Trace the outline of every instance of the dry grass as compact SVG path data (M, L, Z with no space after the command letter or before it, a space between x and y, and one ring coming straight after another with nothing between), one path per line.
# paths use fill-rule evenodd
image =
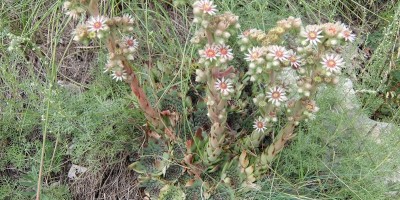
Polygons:
M80 177L73 181L69 183L70 190L72 194L74 199L87 199L110 200L125 199L129 200L134 199L141 199L141 194L137 187L137 180L136 182L137 175L133 171L128 169L127 167L130 163L127 158L128 158L127 154L121 154L110 163L110 160L104 161L101 169L90 170L84 173Z

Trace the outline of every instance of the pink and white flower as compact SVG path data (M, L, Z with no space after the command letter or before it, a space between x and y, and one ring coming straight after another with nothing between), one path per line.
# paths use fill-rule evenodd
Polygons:
M87 25L89 31L91 32L95 32L104 31L109 29L108 25L106 23L108 19L106 17L102 16L98 16L96 17L92 17L88 20Z
M81 14L85 12L85 9L81 7L78 5L74 4L69 1L65 1L63 5L63 9L65 12L65 14L73 18L74 20L81 16Z
M324 30L325 34L329 37L334 37L338 36L338 34L342 31L342 27L338 21L337 23L333 24L335 23L327 23L323 25Z
M256 131L261 132L263 132L268 128L266 127L267 123L265 119L263 119L260 115L259 118L255 120L253 127Z
M124 71L126 70L120 69L116 70L114 70L112 74L111 73L112 78L116 80L116 81L120 81L128 79L127 78L127 73Z
M323 57L323 61L321 63L323 66L327 71L336 73L340 72L342 64L343 65L344 65L343 58L340 57L342 56L335 54L328 54Z
M199 0L201 1L197 1L193 4L194 8L195 9L199 9L203 14L214 15L219 11L216 9L216 5L213 4L213 1L207 0Z
M128 14L124 14L123 16L123 20L130 24L133 24L134 23L134 19L132 15Z
M85 37L88 37L88 29L86 25L84 24L79 24L72 33L72 34L74 37L73 36L73 40L78 41L80 41L87 38Z
M344 38L346 42L348 41L352 42L356 39L355 38L356 35L352 33L352 32L346 25L342 24L343 29L342 30L340 34L339 35L340 37Z
M304 29L301 33L301 36L305 37L307 39L304 41L309 42L313 45L316 45L321 42L320 39L321 38L324 36L320 35L322 32L318 26L312 25L308 25L310 26L306 26L305 31Z
M276 87L270 88L270 92L267 92L266 97L267 97L269 102L271 102L276 106L280 106L281 104L281 102L283 102L287 100L286 93L284 89L278 86L274 86Z
M200 56L206 59L207 60L211 61L216 60L219 55L219 53L218 48L214 45L209 45L207 44L204 49L199 51Z
M264 53L264 52L262 48L260 47L253 47L253 48L248 50L248 54L245 54L245 60L249 62L259 62L264 59L262 57Z
M232 81L229 79L225 79L224 77L221 79L217 79L217 81L215 83L215 88L216 90L221 92L223 94L221 95L227 96L235 90L233 90Z
M251 30L250 28L249 30L247 30L243 32L241 32L243 33L239 35L238 38L239 39L241 39L248 38L250 34Z
M288 53L285 48L286 47L274 45L269 47L268 48L269 52L271 52L267 55L273 57L274 60L278 60L282 62L283 61L287 60L288 56Z
M302 61L300 56L296 55L296 52L292 51L294 50L289 50L288 53L288 59L292 68L295 69L299 69L301 65Z
M233 55L232 50L229 45L222 44L218 46L218 50L220 58L224 59L225 60L231 60L233 59Z
M138 46L138 42L135 38L131 37L124 37L124 40L123 38L124 43L129 50L131 52L135 52L137 50Z
M314 113L318 112L319 111L319 107L317 107L316 102L312 100L310 100L306 102L305 106L307 111Z

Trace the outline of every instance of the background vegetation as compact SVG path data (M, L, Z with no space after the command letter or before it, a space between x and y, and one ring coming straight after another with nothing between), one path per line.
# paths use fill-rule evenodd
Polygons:
M141 192L136 186L134 173L126 169L142 146L144 117L139 111L128 85L118 84L102 73L107 54L96 44L83 46L72 41L71 35L72 29L78 23L67 18L63 13L61 0L2 0L0 4L0 167L0 199L32 199L35 195L38 180L39 166L44 165L42 199L116 199L141 199ZM380 1L356 0L286 0L280 1L258 0L226 0L217 2L220 10L227 10L239 15L243 30L250 28L269 29L278 20L291 15L302 18L305 23L315 23L339 20L349 25L357 34L357 39L353 46L340 50L345 52L347 65L346 76L353 81L362 109L355 112L346 110L340 103L345 97L338 90L326 89L318 96L318 103L321 108L316 121L303 124L299 136L278 157L270 176L259 183L263 188L258 192L249 194L246 199L393 199L400 198L400 180L388 179L399 175L399 165L400 131L393 131L380 135L380 144L367 132L360 131L359 124L354 115L366 114L372 119L399 125L400 63L400 3L394 0ZM135 33L140 43L140 53L135 67L141 71L141 80L147 82L146 89L154 104L166 108L180 110L186 120L191 111L186 109L186 101L174 98L176 89L182 93L193 92L192 75L196 65L191 62L196 50L188 43L191 36L191 2L180 0L177 5L170 1L146 0L133 1L125 0L102 1L104 14L119 15L123 13L133 13L137 21ZM66 176L72 163L89 169L78 178L73 181ZM202 119L195 119L195 123L203 123ZM42 163L42 149L44 154Z

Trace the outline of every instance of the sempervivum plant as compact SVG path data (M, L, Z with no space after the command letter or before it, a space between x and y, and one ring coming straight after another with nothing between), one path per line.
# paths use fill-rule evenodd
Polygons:
M194 23L197 27L191 41L198 49L198 67L195 71L196 81L199 87L203 89L206 112L193 112L192 115L204 113L210 121L210 127L205 129L198 128L191 139L185 141L176 134L175 125L179 122L176 114L169 110L161 111L151 106L131 65L139 43L132 33L134 20L130 15L110 18L100 15L96 0L85 1L75 0L64 3L66 14L76 18L88 10L91 15L86 22L77 26L73 33L75 40L88 44L89 41L104 40L110 55L104 71L117 81L128 83L138 100L139 106L150 125L146 132L148 137L144 143L143 155L129 167L140 174L139 180L148 198L161 199L235 199L242 192L258 187L256 182L267 174L275 157L284 147L287 142L295 137L300 122L314 119L319 109L314 99L318 88L322 85L334 85L338 83L338 78L345 63L341 55L336 52L338 46L355 40L355 36L347 26L340 23L331 23L304 26L300 18L291 17L277 22L275 27L266 32L258 29L248 29L237 35L240 28L239 17L229 12L220 13L212 0L198 0L193 5ZM250 126L243 126L243 130L239 133L232 131L228 119L233 111L245 113L254 118ZM232 63L246 63L246 67L233 66ZM241 102L240 107L231 102ZM192 119L207 119L198 116ZM269 143L265 143L265 138L269 138ZM249 90L244 92L245 85Z
M354 41L355 36L347 26L340 23L328 23L320 25L303 25L301 19L292 17L277 22L277 26L266 32L256 29L246 30L237 37L237 43L244 54L237 56L229 56L229 60L224 55L232 50L222 52L217 48L221 46L227 47L236 45L228 43L229 39L239 27L238 17L230 13L225 13L218 15L218 10L211 1L202 0L194 3L194 22L200 26L191 41L199 46L199 63L201 67L196 70L196 81L205 83L206 98L208 107L208 116L213 124L212 128L205 135L204 142L188 142L192 144L197 144L196 148L191 148L190 155L201 155L194 158L190 156L190 162L196 161L202 164L204 171L211 173L219 171L222 182L234 189L238 189L238 182L241 188L257 188L255 181L266 175L274 158L284 147L287 142L296 136L296 128L300 122L314 119L319 108L314 99L318 87L325 84L334 85L338 83L338 76L345 64L342 57L335 50L338 46ZM238 97L244 87L240 84L249 79L252 90L252 102L255 107L253 130L242 131L240 135L235 137L228 137L235 134L229 131L226 119L229 114L229 106L226 101ZM234 75L244 73L232 73L241 69L228 65L229 61L242 58L248 65L244 77L238 77ZM270 137L270 144L262 144L265 137ZM193 149L200 151L196 153Z

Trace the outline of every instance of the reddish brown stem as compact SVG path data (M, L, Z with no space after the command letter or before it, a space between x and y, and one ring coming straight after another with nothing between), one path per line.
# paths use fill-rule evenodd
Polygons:
M150 104L146 94L142 88L138 79L131 66L125 57L115 54L116 48L116 41L115 34L111 33L106 45L109 52L112 58L118 56L122 63L122 66L129 77L130 85L132 91L138 100L139 106L144 113L147 120L153 125L155 129L164 131L167 137L173 140L177 139L175 135L171 128L164 124L162 117L159 110L152 107ZM98 16L99 14L98 4L98 0L91 0L89 4L89 10L90 14L94 16Z
M229 68L223 71L217 71L213 72L213 76L216 78L221 78L226 76L233 72L234 70L233 66L230 66Z
M99 15L98 2L98 0L91 0L89 4L89 8L88 10L91 15L95 17Z

